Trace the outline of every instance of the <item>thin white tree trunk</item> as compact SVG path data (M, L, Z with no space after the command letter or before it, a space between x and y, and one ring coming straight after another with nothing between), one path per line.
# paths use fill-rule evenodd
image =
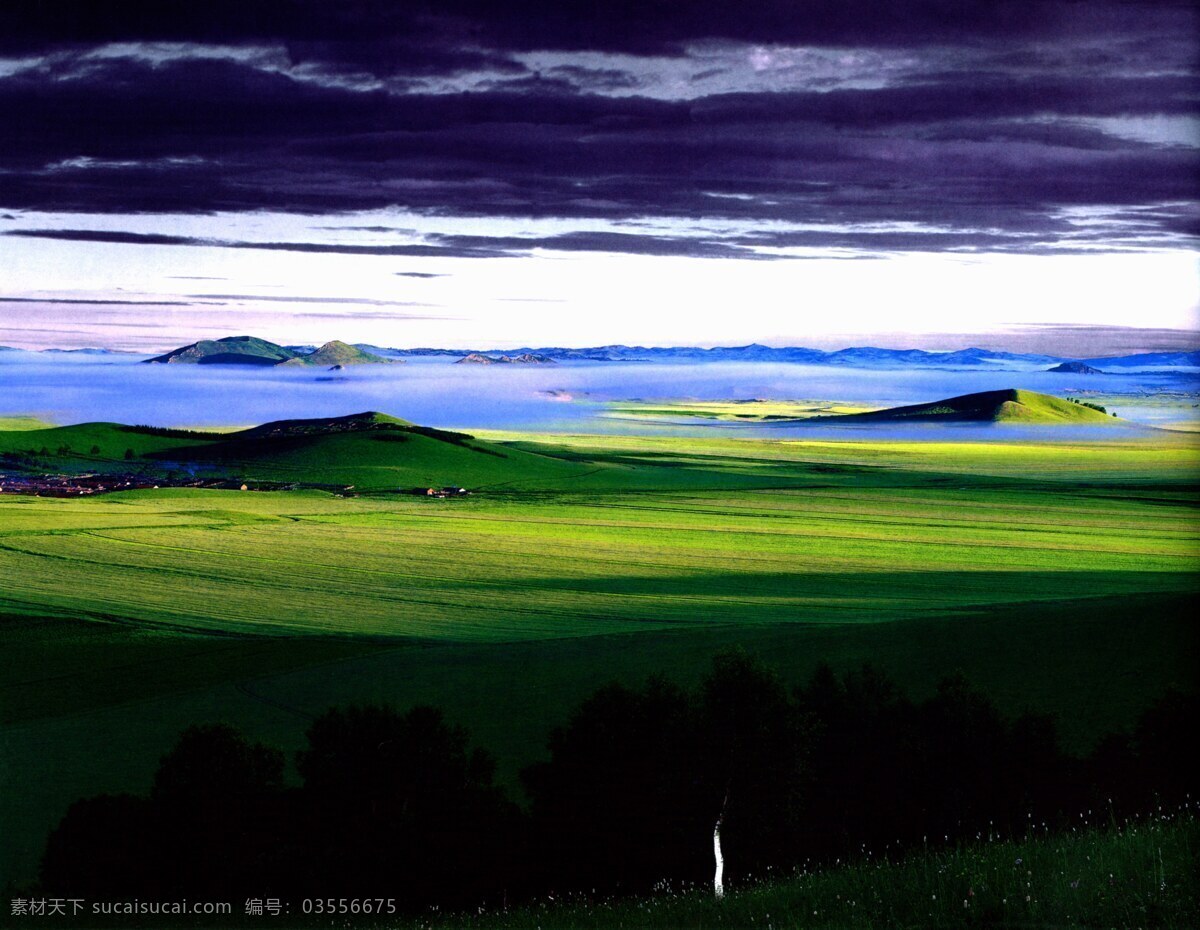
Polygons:
M714 829L713 838L715 865L713 884L714 895L718 900L724 897L723 879L723 871L724 865L720 839L721 817L719 815Z

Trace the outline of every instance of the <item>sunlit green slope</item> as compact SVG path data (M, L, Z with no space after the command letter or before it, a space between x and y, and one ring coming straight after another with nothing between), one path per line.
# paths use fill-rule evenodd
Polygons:
M1097 409L1058 397L1020 389L1005 389L963 395L923 404L904 406L875 411L830 417L813 418L814 420L899 421L909 422L916 420L939 421L1096 424L1114 423L1116 419Z

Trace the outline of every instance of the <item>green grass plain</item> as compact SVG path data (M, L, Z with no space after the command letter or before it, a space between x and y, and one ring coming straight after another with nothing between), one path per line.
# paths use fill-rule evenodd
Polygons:
M1196 688L1197 635L1189 615L1196 593L1198 449L1183 436L1122 437L1103 442L832 442L480 434L472 449L421 435L382 443L361 434L315 437L259 461L254 470L380 489L415 483L422 471L479 462L479 493L466 500L437 501L383 492L348 499L313 490L277 493L168 489L69 499L0 496L0 877L29 878L47 833L73 799L103 791L145 789L159 756L188 723L222 720L288 750L299 745L309 720L330 705L372 700L437 703L499 756L505 780L542 752L546 735L589 692L613 678L638 683L654 671L693 681L719 648L742 644L797 681L823 659L842 669L873 660L915 694L928 693L939 677L960 669L1007 709L1057 712L1069 744L1082 749L1103 732L1126 725L1169 684ZM137 435L146 452L176 449L184 439ZM68 443L97 442L111 426L87 426ZM0 439L24 450L30 434L9 433Z
M873 408L864 405L823 401L755 399L727 401L664 400L660 401L615 401L606 405L606 416L623 419L696 418L729 422L763 422L809 418L817 416L862 412Z
M538 905L441 920L435 916L408 925L430 930L451 926L476 930L525 930L549 926L563 930L617 930L621 928L766 927L778 930L957 930L966 926L1051 928L1152 927L1186 930L1195 927L1200 911L1194 873L1200 830L1193 810L1185 809L1142 821L1074 830L1058 835L1032 835L1016 840L984 839L950 850L915 851L899 859L865 858L841 867L776 877L735 890L718 902L707 888L664 891L652 896L599 902L542 902Z

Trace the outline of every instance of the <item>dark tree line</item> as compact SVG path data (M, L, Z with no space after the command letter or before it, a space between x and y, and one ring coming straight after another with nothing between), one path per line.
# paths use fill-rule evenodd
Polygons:
M529 809L518 808L494 782L495 761L432 707L332 709L312 724L296 761L299 785L286 783L284 755L222 726L191 727L161 762L149 796L104 795L75 803L49 839L40 876L45 891L87 897L390 897L412 910L496 904L551 892L618 893L645 891L660 881L708 882L713 871L712 832L719 816L728 881L861 853L896 854L913 845L973 838L977 832L1019 835L1032 823L1060 823L1091 806L1129 814L1196 790L1198 771L1187 748L1199 718L1197 697L1171 693L1143 715L1133 732L1110 736L1085 760L1064 753L1050 717L1027 715L1009 721L959 677L945 680L930 699L912 702L883 674L869 666L840 677L823 666L803 686L790 690L762 666L739 653L719 655L699 688L690 692L658 678L637 689L611 684L588 698L550 738L548 758L521 773Z

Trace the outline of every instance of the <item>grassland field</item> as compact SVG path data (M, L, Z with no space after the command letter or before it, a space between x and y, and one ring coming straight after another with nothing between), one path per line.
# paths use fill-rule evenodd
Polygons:
M863 412L874 408L862 405L821 401L791 400L770 400L757 398L729 401L627 401L613 402L607 405L606 416L619 419L695 418L732 422L741 421L760 422L809 418L819 416Z
M27 416L0 416L0 431L24 431L51 428L53 424L35 417Z
M355 485L361 496L345 498L314 490L270 492L164 489L64 499L0 495L0 883L31 878L46 834L73 799L98 792L145 789L159 756L190 723L223 720L285 749L296 748L309 721L328 706L358 701L438 704L498 756L505 781L542 753L546 735L593 688L614 679L636 682L655 672L693 681L722 646L743 645L795 682L824 660L842 668L872 660L918 696L958 669L1007 709L1055 712L1070 746L1083 749L1104 732L1126 725L1169 684L1196 689L1200 638L1190 616L1198 590L1197 447L1184 436L1121 437L1101 442L831 442L482 434L465 444L419 434L383 443L362 435L323 436L270 449L244 442L215 466L254 477ZM103 454L67 453L77 465L118 468L125 447L166 458L195 439L124 433L94 426L0 434L0 449L102 447ZM465 500L424 500L395 489L425 483L468 483L477 492Z
M781 930L955 930L966 927L1029 927L1050 928L1147 927L1191 930L1200 908L1193 875L1200 830L1193 808L1187 807L1124 823L1108 824L1105 815L1079 818L1080 828L1059 834L1032 833L1018 839L981 838L953 849L916 850L898 859L867 855L838 867L768 876L716 901L708 888L666 889L655 895L606 901L544 901L534 906L442 919L435 915L407 924L415 930L440 930L451 925L472 930L523 930L550 926L562 930L608 930L692 927L763 927Z

